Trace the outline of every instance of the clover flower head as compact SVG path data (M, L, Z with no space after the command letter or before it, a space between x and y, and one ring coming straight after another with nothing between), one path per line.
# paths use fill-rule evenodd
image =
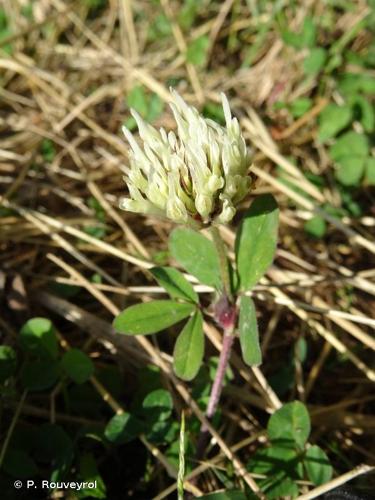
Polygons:
M119 205L122 209L134 212L164 217L178 223L202 226L212 223L227 223L232 219L236 211L236 206L247 194L251 185L251 178L249 174L250 158L237 119L232 117L229 104L225 95L221 94L226 126L223 127L212 120L202 117L197 109L187 104L175 90L171 89L171 107L177 126L176 132L167 132L162 128L158 130L146 123L136 111L131 110L132 115L136 120L143 147L138 144L129 130L123 126L124 134L131 148L129 156L130 163L125 180L129 190L130 198L122 198Z

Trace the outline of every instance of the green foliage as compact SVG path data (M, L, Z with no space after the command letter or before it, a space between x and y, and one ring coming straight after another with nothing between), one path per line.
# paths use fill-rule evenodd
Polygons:
M62 358L61 363L62 367L66 373L72 380L78 384L81 384L85 382L93 375L94 371L94 365L92 361L85 353L78 349L72 348L65 353Z
M173 403L172 398L170 393L164 389L156 389L148 394L145 398L142 404L142 408L145 410L145 414L147 419L152 422L159 421L163 421L167 420L170 416L173 409Z
M187 61L199 67L205 65L209 46L210 43L207 35L202 35L194 40L190 43L187 50L186 57Z
M285 28L282 28L281 34L284 42L289 45L297 49L308 48L313 48L316 42L316 29L315 24L312 18L306 15L301 31L299 33L293 32ZM286 20L279 16L279 20L283 24Z
M162 39L168 37L172 34L172 27L170 21L164 13L160 13L153 19L148 31L148 39L151 41Z
M41 145L41 153L43 157L43 158L46 162L51 163L54 159L56 155L56 149L54 143L49 139L43 139Z
M307 442L310 432L310 419L306 407L297 401L286 404L274 413L268 420L267 431L270 442L269 446L258 450L248 465L248 469L254 473L262 474L266 476L259 484L268 499L284 498L288 496L295 498L298 494L298 486L295 481L305 478L305 470L309 480L318 485L330 480L332 473L332 468L326 455L317 445L308 446Z
M240 342L243 360L250 366L259 365L262 361L262 356L259 343L259 335L256 314L254 303L250 297L246 296L242 296L240 302L239 325Z
M219 260L216 249L213 243L201 234L191 229L179 227L172 232L169 242L169 246L171 254L175 260L191 274L195 276L201 283L218 288L221 286Z
M52 359L48 360L44 359L34 359L26 361L21 371L21 381L26 390L27 389L33 391L39 391L47 389L54 385L57 381L60 375L60 371L58 362Z
M323 110L319 117L319 137L320 141L325 141L334 137L341 131L351 123L352 115L352 109L350 106L346 105L339 106L330 102Z
M289 109L294 118L298 118L302 116L308 111L311 109L313 103L311 99L306 97L303 97L296 99L289 104Z
M328 458L324 451L318 446L314 445L307 449L304 458L304 466L306 470L308 477L313 484L317 486L321 485L327 482L331 479L332 475L332 468Z
M373 157L369 157L366 162L365 167L365 176L366 182L370 185L375 185L375 158Z
M58 344L55 331L51 321L45 318L32 318L24 324L20 331L20 344L22 348L27 356L20 373L21 382L26 389L34 391L44 390L50 387L56 383L60 375L60 368L58 360Z
M321 47L315 47L310 50L310 54L306 58L303 63L304 72L309 76L315 75L322 70L327 59L327 53L325 49Z
M130 413L124 413L115 415L111 418L106 427L104 433L105 437L112 443L121 444L129 442L138 437L143 428L142 422Z
M362 95L354 95L351 100L354 112L359 115L359 119L363 127L365 132L370 133L374 131L375 127L375 116L374 105L367 99Z
M182 303L170 300L159 300L131 306L117 316L113 323L115 329L119 332L128 335L150 334L159 332L175 324L189 316L195 309L194 305L189 303Z
M82 488L78 493L78 498L82 498L91 497L101 499L107 498L106 489L105 483L99 473L97 465L96 460L92 453L85 453L80 457L79 464L79 475L80 479L84 482L91 482L95 484L95 488Z
M249 290L255 285L268 269L272 262L276 251L279 211L275 199L270 195L263 195L256 198L249 209L244 215L237 233L235 245L237 268L241 290Z
M0 41L1 49L6 53L10 55L13 51L13 45L10 43L4 43L5 39L6 39L12 35L12 32L8 22L8 19L5 10L2 8L0 8Z
M10 377L12 376L16 369L17 362L16 353L12 347L4 345L0 345L0 384L6 381Z
M304 230L311 236L318 239L322 238L326 233L327 228L327 224L324 218L320 216L317 215L308 220L304 225Z
M27 321L20 331L20 338L21 346L27 351L38 354L40 356L56 359L58 355L58 345L55 331L51 322L51 321L45 318L34 318Z
M172 299L182 299L186 301L190 301L199 304L199 299L197 294L194 290L192 286L178 270L170 267L156 267L151 269L151 272L159 284L161 286L168 292Z
M202 314L198 310L189 320L179 335L176 341L173 354L174 364L174 370L177 376L184 380L191 380L195 377L199 370L203 360L204 350L204 344L203 321Z
M301 449L304 446L310 433L310 419L307 410L303 404L297 401L285 404L282 408L278 410L270 417L267 428L269 437L271 441L278 441L291 442Z
M145 87L141 85L134 86L127 96L126 101L129 108L133 108L135 110L148 122L152 122L159 118L163 112L164 106L163 102L157 94L153 93L151 94L145 91ZM131 131L136 128L136 120L131 116L126 120L124 121L124 125Z
M354 186L358 185L364 173L365 165L369 152L369 146L367 137L363 134L351 131L341 136L330 149L330 155L332 159L337 165L337 169L335 173L337 179L345 186Z
M202 111L202 114L207 118L209 118L217 122L222 125L225 125L225 119L223 109L221 104L210 102L206 102Z
M193 24L198 13L200 7L200 3L195 0L184 0L183 5L178 14L178 22L182 29L186 31L190 29Z

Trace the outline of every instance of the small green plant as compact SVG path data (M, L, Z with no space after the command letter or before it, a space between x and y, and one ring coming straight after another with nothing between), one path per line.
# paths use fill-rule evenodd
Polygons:
M245 197L251 186L248 174L250 159L236 119L232 119L228 102L222 97L226 128L204 118L193 108L188 106L176 93L172 92L172 107L178 126L178 136L157 130L144 122L138 113L132 112L145 145L143 153L128 130L124 131L133 151L127 180L131 198L122 200L121 205L124 209L166 217L185 226L175 228L169 239L169 252L176 262L201 284L211 287L214 294L213 304L207 305L202 303L193 286L181 272L172 267L155 267L150 270L151 275L169 295L170 299L156 300L130 306L115 318L114 327L118 332L128 335L147 335L162 331L187 319L176 340L173 354L175 374L185 380L191 380L197 375L204 358L204 315L211 315L211 307L216 321L223 331L223 347L206 411L208 419L214 416L221 392L225 373L235 334L238 330L243 359L250 367L262 363L255 307L249 293L262 277L272 263L276 249L278 225L278 207L272 195L263 195L256 198L245 213L236 233L235 248L235 266L229 261L227 249L220 235L218 224L230 221L234 216L238 202ZM205 227L211 232L211 240L198 231Z
M298 494L298 486L297 481L307 479L315 485L320 485L330 480L332 475L332 468L325 452L318 445L309 445L307 441L310 434L310 419L307 409L301 402L296 401L286 404L272 415L268 421L267 430L269 445L265 448L259 449L248 464L248 470L253 473L265 475L265 479L260 481L259 485L269 500L290 497L295 498Z

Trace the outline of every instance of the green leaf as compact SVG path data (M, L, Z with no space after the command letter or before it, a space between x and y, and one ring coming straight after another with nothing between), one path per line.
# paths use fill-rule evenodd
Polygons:
M342 157L349 156L367 156L369 151L368 138L364 135L356 132L350 131L341 136L336 142L330 149L330 154L333 160L339 161Z
M21 381L26 389L33 391L45 390L55 384L58 379L60 374L58 361L50 359L39 359L34 361L27 361L23 367L21 374Z
M104 434L108 441L118 444L121 444L129 442L137 438L139 434L143 431L143 425L136 417L131 414L126 412L118 415L113 416L108 423L105 429Z
M306 360L308 349L308 345L305 338L304 337L300 337L297 341L295 345L295 356L297 360L301 363L304 363Z
M296 99L289 105L289 109L294 118L298 118L302 116L310 109L311 109L313 103L311 99L306 97L302 97L298 99Z
M9 346L3 345L0 348L0 384L7 380L11 376L12 376L16 368L17 361L16 360L16 354L13 348Z
M370 133L374 130L375 126L375 115L374 106L372 102L368 99L361 95L358 95L353 98L353 103L355 107L359 109L360 115L360 120L362 124L365 131Z
M221 491L210 493L210 494L197 497L198 498L202 500L246 500L246 496L242 491L238 490L227 490L225 491Z
M262 356L259 341L259 335L256 314L255 307L252 299L247 296L242 296L240 302L239 325L240 344L243 358L246 364L250 366L256 366L262 363Z
M163 389L156 389L148 394L143 401L142 406L147 412L152 411L158 410L158 419L162 420L166 420L170 415L172 411L173 407L173 401L171 395L167 390Z
M186 58L188 62L193 64L197 66L202 66L205 64L208 50L210 42L209 41L209 37L206 35L202 35L191 42L188 47L186 54Z
M95 488L87 488L85 487L78 491L77 492L78 498L82 498L91 497L96 498L103 499L107 498L106 491L106 486L98 470L95 458L92 453L84 453L80 458L79 475L84 483L89 483L91 482L95 484Z
M172 27L170 22L168 18L165 14L161 13L155 17L150 25L148 33L148 37L150 41L157 40L164 38L172 34Z
M358 92L363 92L364 94L368 94L373 95L375 92L375 78L371 75L362 74L358 73L345 73L339 82L339 89L342 93L347 95L351 95Z
M324 451L318 446L314 444L314 446L309 447L305 454L304 461L304 465L306 469L307 474L312 483L317 486L321 485L327 482L331 479L333 470L328 458Z
M310 418L306 408L299 400L294 402L288 403L274 413L269 419L267 429L269 437L272 442L285 442L292 441L302 448L306 442L310 433Z
M156 267L149 270L153 275L159 284L161 286L169 293L172 298L178 298L197 303L199 303L199 299L197 294L194 290L192 286L179 271L171 267Z
M93 375L94 371L94 365L91 359L85 353L78 349L72 348L63 355L61 362L62 367L68 376L76 383L81 384L87 381Z
M340 183L345 186L358 186L362 178L365 168L366 158L357 156L346 156L339 159L337 168L335 172L335 176Z
M316 42L316 28L313 20L312 17L306 16L303 24L301 36L301 43L303 47L310 47L310 48L314 47L314 46Z
M169 242L170 251L175 260L191 274L195 276L201 283L219 288L221 283L219 261L217 252L213 242L208 239L201 234L191 229L179 227L172 232Z
M259 195L252 204L250 208L245 214L237 233L236 238L235 246L237 266L240 282L240 288L243 290L249 290L254 286L265 273L272 262L275 254L277 242L278 225L279 211L275 200L272 195Z
M56 155L56 150L53 142L49 139L43 139L42 143L41 144L41 152L44 160L49 163L53 161Z
M351 107L347 105L339 106L333 103L330 103L324 108L319 117L319 140L323 142L330 138L334 137L351 122L352 116L352 111Z
M168 420L164 421L158 421L153 424L146 434L147 439L151 442L155 444L164 444L174 442L177 438L178 432L178 428L175 422L171 422L169 418Z
M276 499L285 498L289 496L295 497L298 493L298 489L294 479L301 477L301 466L298 452L294 447L294 443L287 441L281 444L273 444L266 448L259 449L253 456L248 465L249 470L254 473L265 475L267 477L259 481L259 485L262 491L266 493L266 499Z
M326 61L327 57L327 53L325 49L320 47L316 47L310 50L310 54L306 57L303 63L304 72L308 75L314 75L321 71Z
M182 29L186 31L186 30L190 29L193 24L199 8L200 7L199 2L196 2L196 0L186 0L182 3L184 4L177 16L178 22Z
M357 185L361 179L364 171L366 159L369 152L369 146L367 137L362 134L350 131L340 137L330 149L330 157L336 162L338 166L335 174L337 179L344 185L347 186Z
M129 107L135 109L142 117L146 117L148 109L147 102L147 96L143 86L138 84L137 86L133 87L127 96L126 101Z
M296 49L301 49L303 45L301 35L286 29L281 32L282 39L286 44L291 46L295 48Z
M326 234L327 226L325 219L322 217L317 215L313 217L304 224L304 230L311 236L315 238L321 238Z
M21 345L25 350L33 352L39 355L46 355L55 359L58 357L58 344L55 332L51 321L45 318L37 317L31 319L24 324L20 331L20 339Z
M203 116L204 116L213 120L224 126L225 126L225 118L222 106L219 104L208 101L204 106L204 107L202 111Z
M375 185L375 158L373 157L369 157L366 161L365 166L366 172L365 176L367 184L370 185Z
M252 457L248 465L249 470L254 473L268 475L282 470L290 473L296 468L296 464L298 460L298 454L294 447L294 443L290 441L278 445L273 444L265 448L259 448Z
M152 334L158 332L167 328L187 317L195 310L195 305L187 303L181 303L169 300L158 300L150 302L144 303L131 306L118 315L115 319L113 323L114 328L119 332L127 335Z
M177 376L184 380L192 380L197 374L202 363L204 352L204 344L203 321L202 315L200 311L196 311L194 315L189 320L179 335L176 341L173 354L174 364L174 370Z
M147 121L152 122L158 118L162 113L164 108L164 104L160 97L157 94L153 93L150 97L148 101Z
M275 471L275 474L261 481L260 485L262 490L266 493L267 500L277 500L285 498L296 498L298 495L298 486L293 478L286 476L283 472Z

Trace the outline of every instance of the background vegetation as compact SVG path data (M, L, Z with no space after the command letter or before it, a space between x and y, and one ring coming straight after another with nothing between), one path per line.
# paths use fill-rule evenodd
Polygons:
M363 493L375 491L374 478L362 464L374 464L373 340L375 223L374 95L375 85L374 2L342 0L295 1L229 0L222 1L0 0L0 317L1 449L0 489L3 498L176 498L181 411L185 411L185 490L197 496L220 490L228 492L210 499L251 499L251 484L254 480L269 498L314 498L332 489L331 477L343 477ZM128 107L133 107L152 124L169 128L174 124L165 104L171 85L208 117L223 122L219 93L225 91L254 154L255 194L273 193L280 207L279 246L274 264L253 294L257 307L264 364L251 370L242 363L236 346L219 411L213 423L218 433L200 462L195 461L195 446L221 346L221 336L211 317L205 317L206 359L196 379L189 383L178 381L171 370L171 355L178 328L153 337L123 337L111 327L114 316L126 306L152 298L163 298L165 293L146 269L158 265L175 264L169 252L168 240L172 224L118 211L118 198L126 192L121 174L127 162L127 147L121 133L121 125L136 129ZM97 488L79 491L14 490L14 479L97 480ZM211 297L208 289L199 285L200 300L209 305ZM233 230L227 227L221 232L229 246L233 245ZM233 227L250 204L247 198ZM302 496L323 484L313 496Z

